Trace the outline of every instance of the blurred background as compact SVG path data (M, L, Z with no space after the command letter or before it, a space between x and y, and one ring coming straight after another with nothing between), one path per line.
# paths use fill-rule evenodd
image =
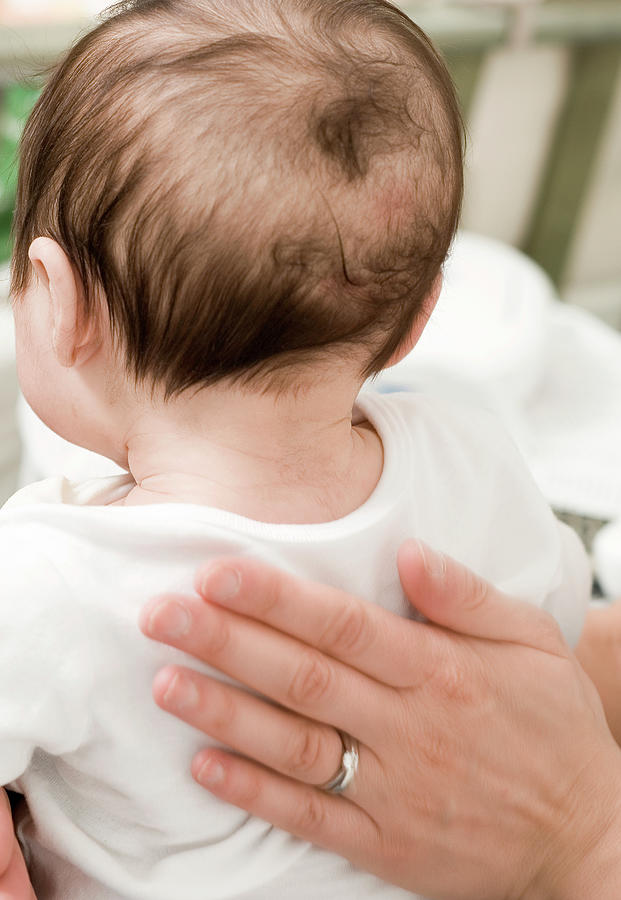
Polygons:
M621 302L621 0L462 0L458 2L401 0L398 4L428 33L443 52L457 85L468 130L467 185L461 236L447 271L447 288L434 323L420 348L418 370L407 363L382 385L387 389L413 386L441 375L453 391L469 384L503 415L549 500L590 540L602 523L621 519ZM10 225L15 185L17 144L23 123L38 93L37 72L54 61L105 6L95 0L0 0L0 294L4 291L1 268L10 256ZM20 442L13 414L15 393L10 325L0 326L0 500L15 484ZM31 463L27 478L50 474L51 464L65 470L62 451L48 443L22 410L21 436ZM621 538L618 561L621 592Z

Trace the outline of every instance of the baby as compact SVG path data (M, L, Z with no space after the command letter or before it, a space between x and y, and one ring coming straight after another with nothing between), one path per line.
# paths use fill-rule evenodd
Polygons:
M189 590L194 569L209 556L251 554L302 575L333 584L406 614L394 560L399 543L412 534L459 559L501 587L549 608L575 640L588 595L588 572L575 538L554 520L511 444L487 415L420 395L358 395L365 380L410 352L425 326L441 287L441 268L456 228L462 193L462 124L446 67L422 32L386 0L136 0L121 4L74 47L49 80L23 136L12 277L20 382L32 409L59 435L119 462L128 475L78 484L58 479L27 488L10 501L0 516L0 561L4 580L0 610L0 781L25 794L30 808L17 827L39 900L194 900L412 896L205 794L189 776L189 762L206 739L158 710L150 699L152 677L165 663L190 659L141 636L135 621L146 598L163 590Z

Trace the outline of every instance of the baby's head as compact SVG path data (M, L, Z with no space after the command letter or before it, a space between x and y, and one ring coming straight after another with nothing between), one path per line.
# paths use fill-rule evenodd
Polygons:
M52 278L42 249L54 242L72 265L85 319L104 318L126 372L137 382L160 386L167 396L232 379L263 390L295 384L301 369L351 359L365 378L387 365L430 311L435 286L456 227L462 195L462 125L450 77L424 34L385 0L136 0L115 6L105 21L75 46L50 79L24 131L15 224L12 292L18 304L34 279Z

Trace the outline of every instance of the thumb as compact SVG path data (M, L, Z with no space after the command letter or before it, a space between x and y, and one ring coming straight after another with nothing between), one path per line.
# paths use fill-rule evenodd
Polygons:
M402 587L408 599L416 609L434 623L462 634L485 639L518 643L565 656L569 651L556 622L549 614L530 604L507 596L458 562L434 550L420 541L407 540L398 551L398 566Z

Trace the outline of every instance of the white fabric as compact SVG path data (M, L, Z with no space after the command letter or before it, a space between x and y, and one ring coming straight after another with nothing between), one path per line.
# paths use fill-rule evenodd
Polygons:
M252 554L301 575L344 588L403 615L408 615L394 561L401 540L413 534L459 559L507 591L553 610L570 640L577 639L589 592L589 570L577 537L556 522L510 442L487 414L414 395L368 396L358 405L380 433L385 451L384 471L375 492L358 510L337 521L314 525L269 525L212 508L177 504L130 507L104 506L128 492L132 482L127 475L76 485L59 478L27 488L14 497L0 515L0 568L4 581L0 614L0 785L15 781L29 801L31 816L20 827L39 900L134 898L138 900L206 900L235 897L256 900L332 897L346 900L411 896L208 795L192 782L188 763L208 739L160 711L150 698L153 675L164 663L200 664L141 635L135 621L146 599L167 590L189 590L196 565L221 553Z
M424 331L412 352L399 363L381 374L382 383L390 385L412 385L423 375L430 378L439 375L457 382L465 382L471 390L491 394L508 403L521 407L537 395L548 371L548 349L550 337L549 315L557 299L553 284L540 266L516 249L486 236L460 230L444 266L443 287L437 304Z
M550 338L548 356L548 373L539 392L520 413L523 424L519 438L520 446L537 482L549 501L559 509L601 519L617 519L621 514L621 335L585 311L565 304L558 304L550 309Z

